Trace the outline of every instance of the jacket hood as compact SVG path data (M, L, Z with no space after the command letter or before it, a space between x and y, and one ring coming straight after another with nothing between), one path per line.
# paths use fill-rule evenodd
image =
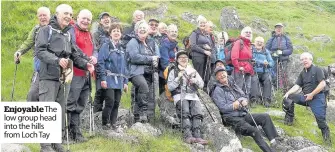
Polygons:
M243 40L244 44L250 45L249 44L252 42L250 40L244 37L240 36L238 37Z
M280 35L276 35L275 31L272 31L271 33L272 37L285 36L287 34L283 33Z
M55 15L51 17L49 25L53 28L56 29L61 30L61 28L58 22L56 15ZM63 32L67 32L71 27L70 23L69 25L65 27L62 31Z
M170 47L168 48L172 48L176 47L178 42L176 41L170 41L168 37L164 38L166 39L163 39L162 43L166 44Z

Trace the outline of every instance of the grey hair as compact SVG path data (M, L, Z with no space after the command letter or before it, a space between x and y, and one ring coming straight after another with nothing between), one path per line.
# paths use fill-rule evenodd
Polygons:
M89 19L92 19L92 15L91 11L88 10L88 9L84 9L80 11L78 15L79 16L84 13L85 13L89 14L91 18Z
M200 15L199 15L196 21L197 21L199 27L200 23L201 22L207 22L207 20L204 16Z
M243 28L241 32L241 34L242 36L244 32L245 33L247 31L251 31L252 33L252 31L251 27L247 26Z
M257 37L256 37L254 41L257 42L255 41L260 41L264 42L264 38L259 36Z
M138 21L135 25L134 29L135 33L137 33L139 28L139 27L144 26L147 30L148 32L149 26L145 20L140 20L142 21Z
M136 15L140 14L144 16L144 12L140 10L135 10L133 14L133 19L134 17L135 19Z
M72 7L70 5L66 4L61 4L57 6L56 9L56 13L58 13L62 11L64 10L62 9L68 8L72 10L70 11L73 11Z
M41 11L46 11L49 16L50 16L51 12L50 14L50 9L47 7L43 7L45 6L38 8L37 13L37 14Z
M174 24L170 24L167 28L169 33L170 31L174 30L178 31L178 29L176 25Z
M300 56L300 59L304 58L305 57L306 57L312 60L313 62L313 55L311 53L307 52L303 52Z

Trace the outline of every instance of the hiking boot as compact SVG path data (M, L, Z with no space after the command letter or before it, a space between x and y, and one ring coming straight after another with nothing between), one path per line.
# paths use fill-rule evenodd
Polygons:
M51 145L47 144L41 143L41 147L40 152L56 152L52 149Z
M208 141L201 138L196 138L196 141L195 142L200 144L203 145L207 145L208 143Z
M108 124L106 125L102 125L102 129L105 130L109 130L110 129L110 125Z
M139 121L142 123L147 123L148 121L148 119L146 111L142 111L140 115Z
M52 143L52 147L54 151L55 150L57 152L65 152L65 150L61 144L57 143Z
M99 112L103 110L103 107L100 105L94 105L93 109L93 113L95 113Z
M292 126L293 124L294 117L288 116L286 113L285 117L284 122L285 125Z
M196 143L196 138L195 138L191 136L189 137L188 137L183 141L188 144Z
M264 104L265 108L269 108L270 106L270 102L271 101L268 100L264 101Z
M77 133L74 139L74 141L77 143L81 143L89 141L88 140L88 139L84 137L81 133Z
M253 108L257 105L257 99L255 98L251 98L250 101L250 107Z
M323 138L323 140L327 145L331 146L332 144L330 135L329 128L325 129L323 129L321 130Z

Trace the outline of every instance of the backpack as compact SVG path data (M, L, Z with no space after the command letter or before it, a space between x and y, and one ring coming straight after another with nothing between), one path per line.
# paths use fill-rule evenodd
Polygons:
M232 64L231 55L232 49L235 43L235 42L239 40L240 42L240 51L242 50L244 45L243 42L244 44L243 40L242 40L239 38L232 38L228 39L226 43L224 48L225 60L228 66L233 66Z
M177 67L176 69L177 65L175 62L171 62L165 69L163 72L163 76L165 80L166 83L164 87L165 89L165 94L168 100L172 102L174 101L171 93L168 89L167 83L168 77L170 72L174 69L174 71L175 77L178 73L178 69Z
M197 30L193 30L189 36L184 37L183 42L185 48L185 52L186 51L189 58L190 59L192 59L192 48L191 50L190 45L191 41L190 43L190 38L193 32L197 33L196 34L196 44L198 44L199 35L200 34L195 31Z

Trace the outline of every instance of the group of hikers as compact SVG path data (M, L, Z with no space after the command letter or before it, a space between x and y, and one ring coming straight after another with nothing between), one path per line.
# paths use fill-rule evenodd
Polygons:
M330 135L329 128L326 122L326 102L323 90L326 84L323 72L320 68L312 64L313 58L311 54L306 52L302 53L300 57L303 67L295 86L288 90L286 67L288 60L293 51L292 44L288 36L283 33L284 24L279 23L275 25L275 30L266 44L264 38L257 36L252 44L252 30L249 26L243 28L239 37L235 39L229 38L226 32L215 34L213 30L214 24L201 15L197 19L197 29L192 32L189 37L183 39L184 49L179 49L177 40L178 34L178 27L173 24L167 25L152 17L148 22L144 20L145 14L137 9L133 14L133 21L130 27L123 28L117 20L107 12L100 13L98 17L98 26L92 34L89 30L93 15L89 10L84 9L79 12L75 22L73 18L73 8L65 3L57 6L55 15L51 16L49 8L41 7L36 11L39 22L30 32L27 39L15 53L14 57L15 63L34 46L34 72L29 92L26 101L56 101L62 106L62 125L63 143L74 142L78 143L87 141L80 129L80 116L88 102L92 89L90 80L96 80L96 91L94 99L94 112L102 111L102 129L107 130L114 130L118 127L116 123L122 92L128 92L128 82L132 82L131 95L132 100L131 109L134 116L134 122L151 123L155 120L156 90L159 90L159 94L165 93L175 105L177 114L179 118L185 142L190 144L195 143L206 145L208 141L202 138L200 127L204 116L198 91L203 90L210 96L220 112L223 124L230 126L239 134L252 137L261 149L266 152L275 151L282 148L277 140L281 140L269 115L265 113L257 114L251 114L248 110L248 104L262 104L268 108L273 102L273 86L278 89L286 89L282 108L286 113L284 123L292 126L294 118L294 103L311 107L317 123L322 132L323 138L326 142L330 142ZM62 145L58 143L41 143L41 152L65 151ZM270 146L264 141L262 133L270 140ZM301 87L303 94L295 94ZM66 129L70 135L66 138Z

